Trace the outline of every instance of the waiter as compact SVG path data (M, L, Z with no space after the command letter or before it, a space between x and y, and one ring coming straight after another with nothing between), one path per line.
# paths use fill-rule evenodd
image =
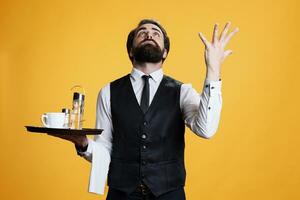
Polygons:
M93 140L83 136L57 136L74 142L78 154L92 163L89 187L89 191L103 195L106 180L109 187L107 200L136 200L140 199L159 200L185 200L184 188L186 176L184 161L184 149L185 145L184 134L186 125L198 136L208 139L214 135L218 128L222 104L221 87L222 83L220 75L222 62L233 51L224 49L231 38L238 30L238 28L227 35L230 25L228 21L219 38L218 33L218 23L214 27L212 43L208 41L201 32L199 36L205 47L206 76L202 93L198 94L191 84L185 84L163 73L163 64L170 50L170 41L166 31L159 22L151 19L145 19L140 21L136 28L129 33L127 41L127 51L133 67L130 73L106 85L100 90L97 101L96 122L96 128L104 129L101 135L95 136Z

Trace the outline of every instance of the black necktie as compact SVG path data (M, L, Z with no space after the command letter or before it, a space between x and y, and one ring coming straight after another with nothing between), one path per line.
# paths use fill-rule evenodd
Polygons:
M142 93L141 101L140 106L143 112L146 113L147 110L149 106L149 97L150 93L149 82L149 78L152 76L144 75L142 77L144 81L144 85Z

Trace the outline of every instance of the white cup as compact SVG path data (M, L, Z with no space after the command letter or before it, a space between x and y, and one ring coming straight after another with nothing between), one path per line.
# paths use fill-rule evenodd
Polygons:
M50 113L46 113L41 116L41 120L44 126L48 128L65 128L65 113L59 112L52 112Z

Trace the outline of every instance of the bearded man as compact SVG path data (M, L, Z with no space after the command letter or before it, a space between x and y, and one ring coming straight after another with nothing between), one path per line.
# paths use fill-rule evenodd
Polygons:
M185 84L163 73L163 64L170 50L170 41L166 31L159 22L151 19L144 19L129 33L127 41L127 51L132 64L132 72L107 84L100 90L97 101L96 122L96 128L104 129L101 135L95 136L93 140L83 136L60 136L63 138L72 141L75 145L78 154L92 163L89 188L90 192L103 194L106 180L109 188L106 200L136 200L140 199L159 200L185 200L185 194L184 190L186 175L184 160L184 152L185 142L184 138L185 124L194 133L202 138L209 139L216 133L219 124L222 105L221 87L222 83L220 75L222 61L233 52L223 50L231 38L238 30L237 28L228 35L230 23L226 24L219 38L218 35L218 24L215 23L212 42L208 41L201 32L199 36L205 46L206 75L202 92L198 94L191 84Z

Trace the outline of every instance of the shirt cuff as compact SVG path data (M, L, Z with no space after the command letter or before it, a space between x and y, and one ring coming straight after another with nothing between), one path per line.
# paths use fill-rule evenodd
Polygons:
M216 81L205 79L204 86L203 90L211 96L221 94L222 80L220 79L217 81Z

